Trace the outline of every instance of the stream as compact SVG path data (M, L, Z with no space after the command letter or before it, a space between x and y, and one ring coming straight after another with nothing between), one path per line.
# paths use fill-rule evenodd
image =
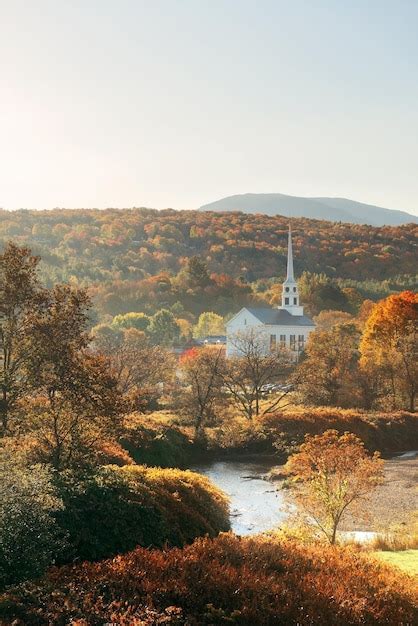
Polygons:
M268 481L262 477L272 468L272 462L232 461L216 461L209 464L194 466L192 469L206 476L230 497L231 519L231 530L239 535L247 535L266 531L279 526L288 515L283 495L276 487L274 483Z
M229 496L231 513L231 530L239 535L249 535L271 530L280 526L286 519L290 512L288 500L280 490L280 483L268 481L265 477L274 464L271 460L255 460L226 461L213 461L209 463L196 465L190 469L206 476ZM368 530L342 531L342 536L361 542L367 542L375 537L377 533ZM405 461L418 457L418 451L408 451L393 457L392 460Z

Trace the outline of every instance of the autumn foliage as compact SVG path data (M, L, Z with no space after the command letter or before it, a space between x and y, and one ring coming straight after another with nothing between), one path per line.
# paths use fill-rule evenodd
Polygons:
M352 549L316 545L308 546L289 541L281 541L273 537L239 538L232 535L222 535L215 540L201 539L186 548L157 551L140 548L126 555L95 564L88 563L51 570L45 579L5 593L0 599L0 621L21 626L52 624L62 626L71 623L83 626L110 623L127 626L164 623L197 625L230 623L251 626L286 626L327 624L331 626L413 624L418 617L417 598L412 580Z
M340 434L331 428L321 435L312 436L308 435L298 451L289 458L285 468L293 480L295 498L315 528L322 532L331 544L336 542L338 527L348 512L360 514L362 505L372 490L383 482L383 463L378 452L371 456L367 453L361 440L351 433Z
M377 384L383 388L395 405L398 396L408 398L409 410L414 411L416 398L418 391L418 293L406 291L398 295L393 295L379 302L373 309L366 323L360 346L361 357L360 364L370 377L377 379Z
M42 257L42 278L49 285L62 281L89 287L100 316L140 311L153 315L158 309L180 303L184 310L196 316L205 311L211 311L223 315L260 300L268 301L278 294L269 294L271 278L276 277L276 284L286 273L286 239L289 220L292 226L297 276L306 271L350 281L376 281L378 288L384 287L381 297L391 289L390 281L396 282L401 271L413 280L416 273L416 225L374 228L366 225L343 224L309 219L235 213L215 213L192 211L138 209L22 211L0 211L0 245L12 239L21 245L28 245ZM194 280L187 270L189 262L194 257L200 257L207 264L209 280ZM342 308L329 305L331 295L351 300L351 293L336 293L336 285L322 284L316 293L323 289L322 308ZM318 313L316 300L311 314ZM343 288L352 289L356 285L347 284ZM382 286L383 279L390 282Z
M418 447L418 415L403 411L381 412L377 411L373 412L353 409L343 409L331 407L306 407L300 406L286 409L264 417L259 426L265 439L273 444L280 450L285 452L294 450L295 444L301 444L306 434L321 434L330 428L342 433L348 431L358 436L363 442L369 451L380 451L387 454L393 454L404 450Z
M67 562L73 559L84 559L95 560L131 550L138 545L160 547L164 545L181 546L192 541L199 536L208 535L214 537L221 531L229 530L229 510L227 497L205 477L196 473L174 469L149 468L137 465L127 465L123 467L108 466L83 475L68 472L56 477L56 484L63 506L55 515L58 524L68 537L68 548L61 562Z

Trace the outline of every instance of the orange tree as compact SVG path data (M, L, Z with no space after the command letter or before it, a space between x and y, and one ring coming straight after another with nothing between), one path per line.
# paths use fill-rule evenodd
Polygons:
M360 345L361 359L361 366L366 371L377 373L382 381L383 392L392 394L394 407L407 398L409 410L413 412L415 408L415 402L418 386L418 294L410 291L405 291L399 294L390 296L376 304L367 320Z
M293 479L295 499L307 516L308 521L315 524L326 537L331 544L335 543L339 525L347 511L361 513L365 499L376 486L382 482L383 462L377 452L372 456L368 455L361 440L352 433L339 434L336 430L328 430L322 434L314 436L306 435L305 441L301 446L299 452L290 457L285 467L286 471Z

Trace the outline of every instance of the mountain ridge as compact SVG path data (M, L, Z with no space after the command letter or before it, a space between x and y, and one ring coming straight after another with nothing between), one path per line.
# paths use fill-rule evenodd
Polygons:
M405 211L387 208L339 197L302 197L276 193L248 193L229 196L201 206L198 210L219 212L240 211L244 213L262 213L268 215L282 215L288 217L302 217L326 220L336 222L345 222L357 224L369 224L373 226L379 226L390 225L394 226L409 223L418 223L418 217Z

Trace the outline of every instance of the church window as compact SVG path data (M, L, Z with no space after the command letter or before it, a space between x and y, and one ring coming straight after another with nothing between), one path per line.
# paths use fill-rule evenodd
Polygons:
M303 334L298 336L298 347L299 351L303 351L304 349L305 338Z
M287 296L285 299L285 305L289 305L289 299Z
M296 290L296 287L293 287L293 291L295 294Z
M244 318L244 325L247 325L247 320L248 319Z
M287 292L289 292L289 287L286 287L285 290Z
M296 335L290 335L290 349L295 351L296 349Z
M285 348L286 346L286 335L280 335L280 346L281 348Z
M276 350L277 343L277 339L275 334L271 334L270 337L270 351L272 352Z
M295 298L297 297L293 298L294 302L294 305L297 305L297 298Z

